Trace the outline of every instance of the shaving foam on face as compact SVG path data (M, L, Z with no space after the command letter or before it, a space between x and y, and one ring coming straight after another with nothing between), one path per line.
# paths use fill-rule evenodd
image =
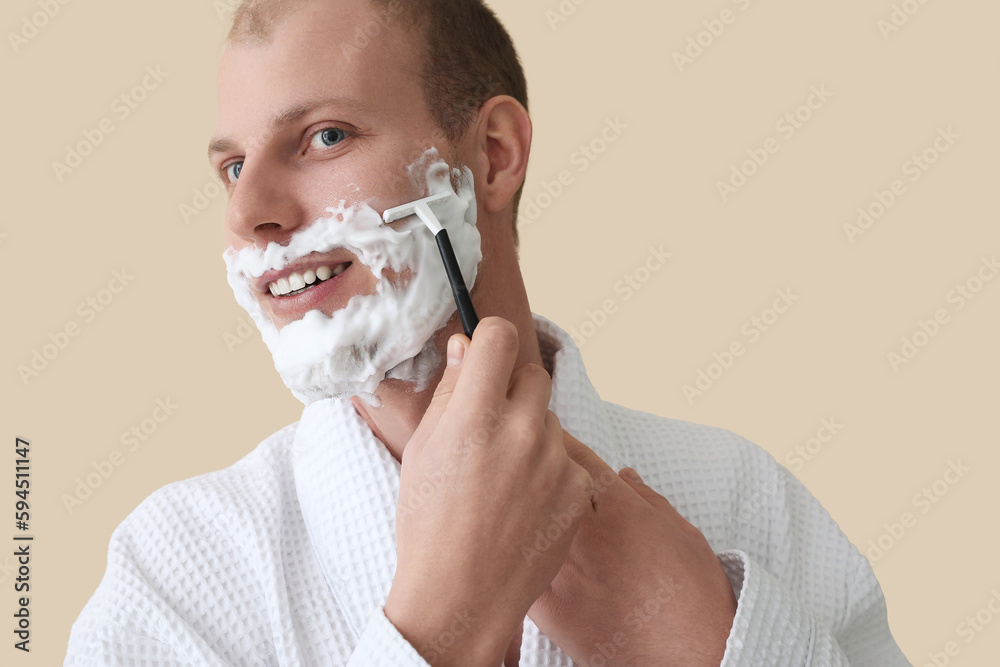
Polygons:
M414 384L416 392L426 389L442 361L432 341L433 334L442 328L457 309L433 234L414 215L389 227L367 202L348 207L343 200L338 206L325 209L331 216L320 218L292 235L287 246L271 242L264 249L255 246L223 252L228 281L238 302L251 316L272 354L276 369L287 387L306 405L325 398L358 396L375 406L382 404L374 394L381 380L392 377ZM302 318L278 329L264 313L248 281L315 252L326 253L337 248L348 248L377 279L376 294L352 296L346 305L329 316L318 310L307 311ZM456 194L433 208L449 236L470 291L482 259L480 234L476 226L477 210L471 169L451 169L433 147L407 168L411 180L428 190L414 199L446 191ZM387 268L401 274L409 269L406 284L398 284L383 274Z

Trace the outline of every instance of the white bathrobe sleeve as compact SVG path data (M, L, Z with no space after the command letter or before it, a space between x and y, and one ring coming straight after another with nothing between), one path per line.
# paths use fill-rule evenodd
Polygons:
M893 640L886 622L885 606L879 591L872 591L861 599L858 606L836 634L798 600L794 594L774 576L741 551L733 550L717 555L737 594L738 608L728 640L722 667L731 667L769 664L780 665L812 665L825 667L910 665Z
M743 487L750 494L738 499L731 547L716 554L736 593L738 605L722 665L728 667L759 665L796 665L874 667L910 665L890 633L884 596L869 562L849 540L818 500L786 469L761 451L757 465L748 469L766 473Z
M348 667L431 667L388 619L384 613L384 607L379 606L372 614L348 663Z

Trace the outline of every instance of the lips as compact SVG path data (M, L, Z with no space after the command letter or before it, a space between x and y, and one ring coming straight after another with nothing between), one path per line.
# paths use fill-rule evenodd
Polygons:
M299 290L295 290L286 295L274 296L269 292L259 297L266 300L266 307L275 318L275 322L289 323L300 319L309 311L318 310L329 315L345 306L351 297L363 290L364 272L359 273L354 270L354 264L348 263L346 268L336 275L332 275L325 280L319 280ZM289 282L289 278L282 278L277 282Z
M250 277L247 284L256 292L256 299L270 313L275 324L292 322L302 318L308 311L317 310L329 314L343 307L355 293L365 290L364 270L360 273L351 270L358 258L343 246L332 251L322 253L314 252L288 263L280 269L268 271L256 278ZM356 281L350 277L358 273Z

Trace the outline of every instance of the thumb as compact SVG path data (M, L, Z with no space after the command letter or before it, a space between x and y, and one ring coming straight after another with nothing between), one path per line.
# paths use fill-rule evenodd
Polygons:
M460 332L450 337L447 346L447 365L433 395L429 409L443 410L453 393L459 377L466 352L470 343L469 338Z

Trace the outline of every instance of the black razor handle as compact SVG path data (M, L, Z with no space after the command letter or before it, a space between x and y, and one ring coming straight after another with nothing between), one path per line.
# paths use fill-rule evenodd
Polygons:
M471 339L479 320L474 308L460 268L448 235L447 230L442 229L435 237L453 293L465 335Z

